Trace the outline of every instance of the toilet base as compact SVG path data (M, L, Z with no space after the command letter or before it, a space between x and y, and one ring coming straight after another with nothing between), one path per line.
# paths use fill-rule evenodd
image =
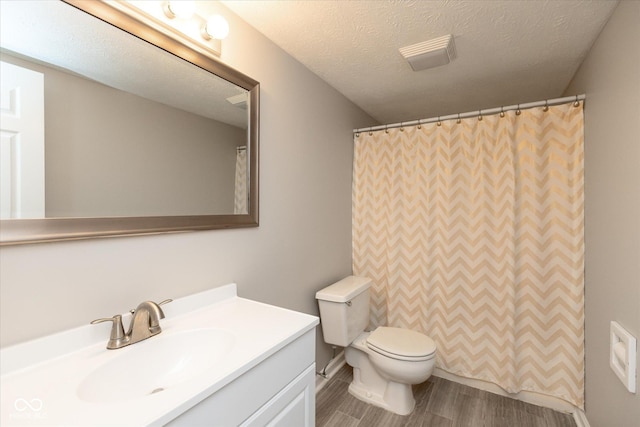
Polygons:
M410 385L394 383L388 383L386 390L387 397L366 389L360 384L353 382L348 387L349 393L360 400L394 413L401 415L408 415L415 409L415 400ZM395 389L395 391L390 391Z
M408 384L391 381L382 377L370 361L365 349L362 345L362 339L355 341L353 344L345 349L345 355L346 361L353 369L353 379L349 387L349 392L355 397L365 402L395 413L401 415L407 415L411 413L415 406L415 400L413 396L412 386Z

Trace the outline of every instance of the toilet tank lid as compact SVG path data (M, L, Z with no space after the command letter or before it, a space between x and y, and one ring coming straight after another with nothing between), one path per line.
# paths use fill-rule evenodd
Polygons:
M316 293L316 299L326 301L343 303L349 301L370 287L372 282L371 279L365 277L349 276L321 290Z

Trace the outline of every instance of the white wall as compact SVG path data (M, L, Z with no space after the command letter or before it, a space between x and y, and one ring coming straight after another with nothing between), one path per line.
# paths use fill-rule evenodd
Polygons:
M586 408L587 419L592 427L636 427L640 421L640 394L630 394L609 367L609 322L616 320L640 340L640 1L622 1L603 30L566 92L567 96L586 92L585 113L585 247L586 253L585 282Z
M145 299L159 300L178 297L235 281L241 296L317 315L315 291L351 273L351 205L352 129L375 124L372 119L321 80L234 15L226 11L232 34L223 43L223 61L259 81L261 85L260 226L252 229L224 230L139 237L128 237L4 247L0 249L0 342L3 346L88 323L92 319L126 311ZM318 364L326 362L331 354L319 335Z

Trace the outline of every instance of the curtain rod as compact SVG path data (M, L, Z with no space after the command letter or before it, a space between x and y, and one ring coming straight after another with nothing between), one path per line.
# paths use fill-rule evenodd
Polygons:
M549 106L562 104L570 102L577 102L586 98L584 94L573 96L553 99L535 102L514 105L475 111L444 116L432 117L432 118L416 120L385 125L381 125L370 127L366 127L358 129L353 129L353 133L382 130L424 124L453 119L459 119L477 116L489 115L514 110L520 110L543 106Z

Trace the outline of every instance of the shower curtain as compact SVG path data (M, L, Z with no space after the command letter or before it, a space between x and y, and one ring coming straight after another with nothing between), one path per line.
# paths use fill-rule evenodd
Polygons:
M235 184L234 201L234 214L248 214L247 174L247 152L246 147L238 147L236 150Z
M385 325L414 329L429 335L437 344L436 366L453 374L492 382L512 393L529 390L561 398L581 408L584 401L584 295L583 112L582 103L546 107L356 134L354 142L353 219L353 274L372 278L371 326Z

